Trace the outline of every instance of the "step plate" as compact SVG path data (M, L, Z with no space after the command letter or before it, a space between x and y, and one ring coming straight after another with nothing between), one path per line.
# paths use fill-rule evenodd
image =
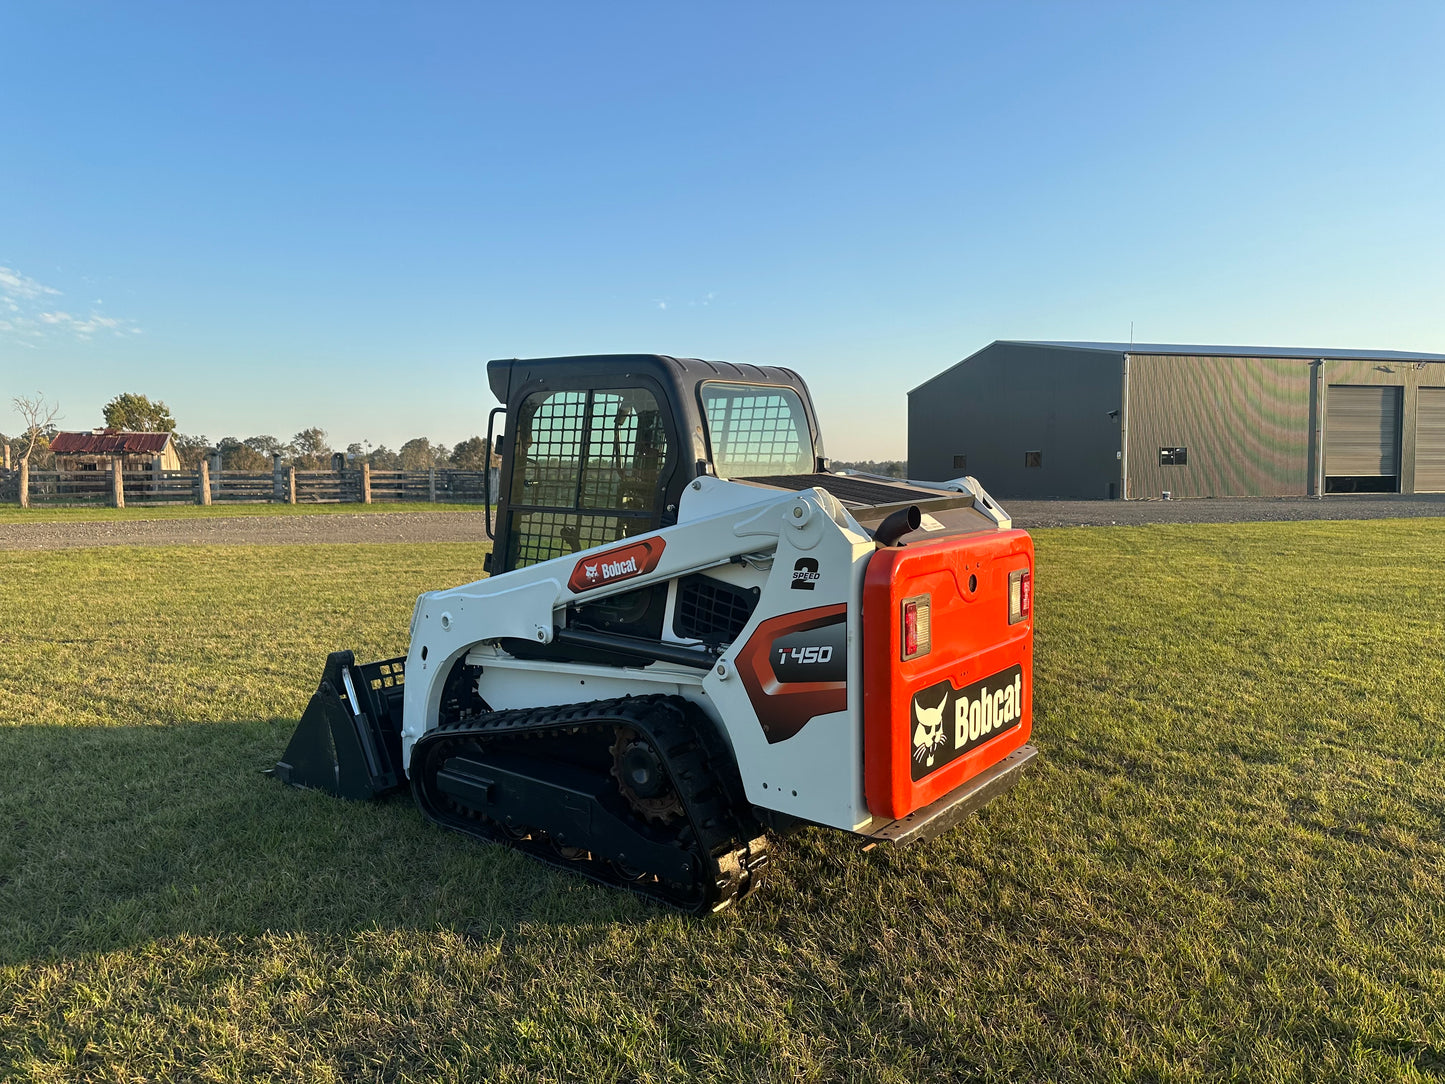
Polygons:
M872 822L859 832L869 839L868 847L880 844L899 845L927 840L956 825L994 799L1010 790L1019 780L1025 767L1038 754L1036 747L1026 744L958 789L898 820Z

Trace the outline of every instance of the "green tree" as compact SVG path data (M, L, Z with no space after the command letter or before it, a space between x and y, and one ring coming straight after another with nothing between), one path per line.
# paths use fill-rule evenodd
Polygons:
M173 446L179 458L183 469L196 470L212 447L206 435L194 435L175 433L173 437Z
M330 468L332 451L328 443L326 431L313 427L301 431L294 435L288 447L294 466L299 469L322 470Z
M425 470L446 465L449 453L445 446L431 443L428 438L420 437L405 442L399 451L402 470Z
M143 395L124 392L114 398L103 407L103 414L106 427L122 430L142 432L175 432L177 425L166 404L159 400L153 402Z
M220 455L223 470L247 472L257 472L267 470L271 467L271 459L263 455L243 441L233 437L224 437L217 443L216 448Z
M263 434L245 438L243 443L269 461L273 456L286 454L286 446L275 437Z
M450 463L459 469L470 470L484 470L490 465L486 441L481 436L474 436L455 445L450 455Z
M368 460L373 470L398 470L402 469L400 457L396 452L388 448L384 444L380 444L368 455Z

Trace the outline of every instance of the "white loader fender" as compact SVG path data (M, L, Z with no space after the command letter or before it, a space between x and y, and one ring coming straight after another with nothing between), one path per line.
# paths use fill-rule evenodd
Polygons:
M818 499L816 490L806 490L779 507L782 524L768 579L751 620L702 683L730 740L749 802L820 824L852 830L869 817L863 792L860 604L864 572L876 546L868 536L837 523L835 513L852 522L837 502ZM787 651L781 663L772 658L774 651ZM802 516L793 515L799 506L809 509Z

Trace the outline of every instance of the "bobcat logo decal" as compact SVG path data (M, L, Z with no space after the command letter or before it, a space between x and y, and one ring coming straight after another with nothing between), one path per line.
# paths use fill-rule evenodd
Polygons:
M640 539L577 560L566 584L573 593L608 587L615 583L650 573L657 568L666 545L665 540L654 536Z
M945 741L943 717L948 698L946 690L943 696L934 708L925 708L915 700L913 705L917 723L913 736L913 758L929 767L933 766L936 751Z
M1027 720L1025 678L1022 664L1015 664L956 690L951 679L945 678L912 694L910 714L912 721L910 772L914 783L943 768L971 751L1022 726Z

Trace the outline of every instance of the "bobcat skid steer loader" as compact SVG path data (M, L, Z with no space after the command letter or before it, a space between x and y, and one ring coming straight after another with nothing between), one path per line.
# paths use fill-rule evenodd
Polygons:
M814 823L895 845L937 834L1012 786L1031 757L1033 544L973 478L924 485L829 473L807 387L792 370L644 355L492 361L487 372L500 412L506 415L489 577L416 600L407 656L358 666L349 651L334 653L275 773L282 781L365 799L409 785L423 814L438 823L690 912L719 911L757 889L768 871L767 831Z

